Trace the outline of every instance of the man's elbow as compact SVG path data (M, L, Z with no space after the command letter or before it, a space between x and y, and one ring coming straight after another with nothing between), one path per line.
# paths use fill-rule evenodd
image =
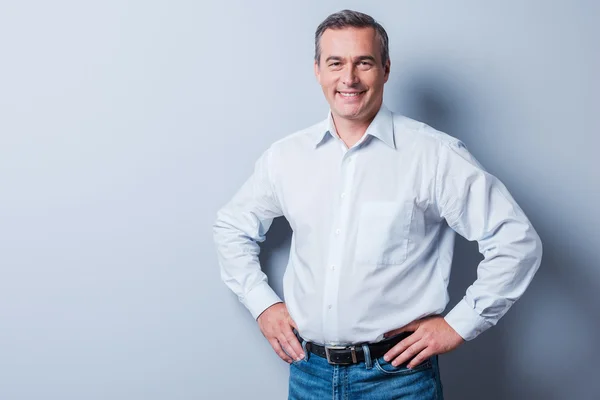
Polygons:
M212 229L214 241L218 244L224 236L226 236L227 232L230 232L232 228L232 224L228 220L227 215L222 207L217 212L214 220L212 225Z
M542 241L539 235L536 234L535 247L534 251L535 257L537 260L537 265L538 269L541 263L543 252L543 246Z
M542 241L540 237L532 227L532 232L530 242L531 242L525 259L529 260L529 264L531 267L532 273L536 273L540 266L542 258L543 252L543 246Z

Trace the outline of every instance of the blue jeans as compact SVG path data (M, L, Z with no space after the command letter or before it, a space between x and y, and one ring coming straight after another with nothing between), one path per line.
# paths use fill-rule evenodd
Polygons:
M443 395L438 363L438 357L434 356L412 369L407 369L406 364L395 367L384 361L383 357L371 359L366 347L365 362L349 365L330 365L326 359L306 351L306 341L302 342L306 358L290 364L288 400L322 400L326 399L341 400L393 400L397 399L410 400L443 400Z

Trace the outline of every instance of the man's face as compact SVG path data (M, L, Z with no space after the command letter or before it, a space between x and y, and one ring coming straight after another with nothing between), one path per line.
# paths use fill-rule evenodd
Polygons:
M327 29L323 34L320 41L321 53L319 63L315 62L315 73L335 118L339 118L357 121L366 121L374 117L380 107L383 100L383 88L389 77L390 65L389 59L383 66L381 59L380 45L375 30L370 28L361 28Z

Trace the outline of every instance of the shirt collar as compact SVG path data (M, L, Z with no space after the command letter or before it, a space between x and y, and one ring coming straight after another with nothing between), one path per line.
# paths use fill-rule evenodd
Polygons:
M382 102L382 106L371 123L366 130L365 135L373 136L379 139L392 148L396 149L394 138L393 114ZM336 135L331 112L330 110L327 117L320 125L315 134L315 147L322 143L328 134L332 136Z

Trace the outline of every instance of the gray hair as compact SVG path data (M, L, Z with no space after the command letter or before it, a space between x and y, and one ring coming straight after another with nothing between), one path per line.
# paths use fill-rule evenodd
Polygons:
M380 49L382 60L384 66L389 59L388 36L384 28L369 15L359 12L351 10L343 10L336 13L329 15L318 27L315 34L315 60L319 65L321 53L320 40L324 32L328 29L340 29L350 27L361 28L370 27L374 29L379 40L380 44Z

